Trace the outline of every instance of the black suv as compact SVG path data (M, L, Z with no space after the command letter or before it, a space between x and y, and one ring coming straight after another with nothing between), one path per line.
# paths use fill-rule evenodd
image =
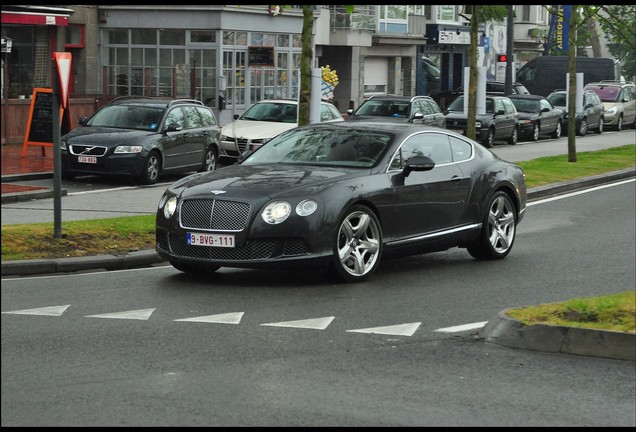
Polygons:
M220 127L212 110L199 101L187 99L162 99L147 97L123 97L114 100L90 116L80 119L79 126L61 138L62 178L71 179L78 175L106 175L129 176L144 184L155 184L162 173L173 173L193 171L213 171L216 167L219 153Z
M464 95L464 86L460 86L454 90L438 91L431 92L429 96L433 98L441 108L443 110L450 106L451 103L458 97ZM486 94L505 96L505 82L497 81L486 81ZM514 82L512 86L512 94L530 94L526 87L522 84L518 82Z
M348 121L364 120L369 121L381 121L423 124L445 128L446 122L445 117L440 108L434 100L427 96L418 96L410 97L406 96L384 95L373 96L361 104L355 112L351 108L346 112L349 114Z
M476 140L481 142L484 146L489 148L493 146L495 140L504 140L513 145L517 143L519 131L519 115L515 106L511 100L505 96L497 96L487 95L486 98L485 114L476 114ZM459 96L449 107L446 115L447 129L466 135L467 129L467 114L464 113L464 96Z

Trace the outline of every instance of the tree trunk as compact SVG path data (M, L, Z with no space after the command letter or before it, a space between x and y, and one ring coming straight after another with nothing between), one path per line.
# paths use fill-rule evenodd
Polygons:
M586 25L590 32L590 41L592 48L593 53L593 57L602 57L602 53L600 41L598 33L596 26L596 21L592 16L586 20Z
M477 51L478 41L477 43L478 32L479 14L481 6L475 5L473 7L473 13L470 22L470 41L469 64L468 102L467 123L467 136L472 139L476 139L476 130L475 126L476 118L476 92L478 72L477 69Z

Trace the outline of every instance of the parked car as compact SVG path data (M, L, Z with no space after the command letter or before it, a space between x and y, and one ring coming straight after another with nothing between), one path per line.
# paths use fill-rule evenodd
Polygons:
M241 115L234 115L234 121L223 126L221 130L221 156L237 160L244 152L255 149L280 133L298 126L298 102L294 99L268 99L259 101L251 106ZM346 120L334 105L321 100L321 112L320 122L338 122Z
M582 103L582 111L577 111L575 121L575 133L580 136L586 135L589 130L593 130L600 135L603 131L604 123L604 107L602 102L598 96L593 91L587 90L582 93L583 102ZM556 90L547 97L548 101L555 107L560 109L564 112L563 130L567 135L568 125L567 90Z
M625 125L633 127L636 127L636 87L633 82L617 81L605 81L607 80L587 84L583 89L594 91L599 97L603 103L604 107L604 127L609 127L621 131Z
M382 259L443 250L456 247L464 248L477 260L494 260L506 257L513 246L518 225L525 212L527 195L524 171L517 165L503 160L473 140L444 129L419 125L361 121L307 125L281 133L246 156L244 160L215 172L190 175L170 186L160 199L156 220L157 253L179 270L188 273L209 273L224 267L275 269L287 266L328 269L329 273L347 282L365 281L376 271Z
M78 127L61 137L61 174L63 179L72 179L78 175L106 175L127 176L144 184L155 184L163 173L174 173L194 171L212 171L216 169L219 151L220 127L212 110L199 101L187 99L161 99L146 97L121 97L107 104L90 116L80 119Z
M429 96L435 100L442 110L445 110L458 96L464 96L464 87L463 85L453 90L435 91L430 93ZM505 82L497 81L486 81L486 93L492 95L499 95L504 96L506 95L505 88ZM518 82L514 82L512 86L512 94L530 94L526 87L522 84Z
M358 121L362 120L371 121L385 121L403 123L412 123L423 124L445 128L446 124L446 119L440 108L434 100L427 96L417 96L411 97L405 96L383 95L381 96L374 96L368 99L359 106L357 110L350 109L346 112L349 114L348 121Z
M515 106L519 115L519 136L537 141L541 135L549 135L553 138L559 138L562 132L563 114L562 110L553 106L545 97L537 95L510 95L509 97Z
M519 115L512 101L507 96L486 96L485 113L476 115L476 139L486 147L491 148L494 144L495 140L504 140L513 145L517 143L519 130ZM464 111L464 96L460 96L450 105L446 114L447 128L464 135L467 133L467 115Z

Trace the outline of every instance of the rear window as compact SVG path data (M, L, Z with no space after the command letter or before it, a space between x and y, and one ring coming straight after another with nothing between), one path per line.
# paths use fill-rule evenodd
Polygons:
M620 86L586 86L585 90L590 90L596 93L602 101L613 102L617 101L619 95L621 90Z

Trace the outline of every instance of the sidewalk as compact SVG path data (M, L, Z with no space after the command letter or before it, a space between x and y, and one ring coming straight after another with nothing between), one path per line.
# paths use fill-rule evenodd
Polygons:
M27 153L23 159L22 152L23 146L19 144L11 144L7 145L2 145L1 154L1 190L2 202L7 202L37 198L43 198L52 197L53 189L20 184L20 181L47 178L53 178L53 149L50 147L43 147L31 145L27 146ZM44 156L41 154L44 148Z

